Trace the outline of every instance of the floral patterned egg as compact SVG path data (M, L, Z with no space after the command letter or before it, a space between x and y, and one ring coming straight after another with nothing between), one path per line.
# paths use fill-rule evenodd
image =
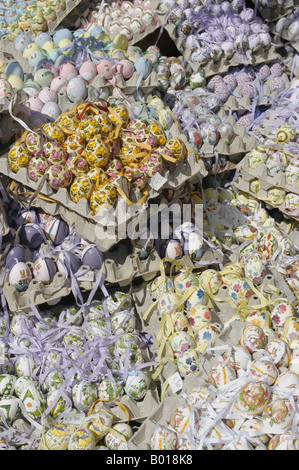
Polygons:
M284 394L289 394L293 396L294 400L298 400L299 378L299 376L295 373L288 370L285 372L281 372L273 386L273 397L278 398L284 397Z
M263 428L266 433L275 434L280 434L288 431L291 426L296 413L294 408L290 401L286 398L279 398L271 401L267 407L263 410L262 417Z
M198 330L197 329L195 337L197 345L201 348L199 349L203 349L205 350L209 342L213 342L218 336L220 333L220 331L218 327L210 323L208 323L202 327Z
M73 181L70 187L69 192L71 200L76 203L80 200L83 199L89 199L91 195L94 188L94 185L90 178L86 176L77 176Z
M234 234L238 241L241 243L251 240L252 240L258 235L258 231L257 228L250 224L246 225L242 225L238 227L234 230Z
M145 172L150 178L156 173L160 173L161 175L163 168L163 159L161 155L157 152L153 151L151 154L150 158L145 163L141 164L140 169L141 170Z
M289 346L284 340L280 339L276 338L278 339L271 339L266 346L265 349L269 354L271 358L274 363L278 368L283 367L288 367L291 359L291 350Z
M178 437L176 432L170 430L165 427L159 427L159 429L155 430L151 436L150 441L150 446L151 450L176 450L178 447Z
M271 360L264 357L260 357L262 358L253 361L249 369L250 373L253 377L263 381L264 382L266 382L269 386L273 385L277 378L279 374L278 370L274 363Z
M52 424L45 434L44 438L44 442L47 449L52 450L67 450L70 437L69 427L62 423L60 424Z
M197 409L204 411L206 410L206 402L209 397L212 390L212 386L208 383L204 383L203 385L197 388L192 389L187 395L187 399L190 404Z
M146 131L149 135L154 137L156 144L156 146L162 146L166 145L167 141L167 137L165 132L161 124L160 125L157 121L153 121L147 126Z
M285 123L277 129L277 140L280 142L287 142L294 141L296 137L297 132L296 127L288 123Z
M182 331L175 333L170 341L170 345L175 356L178 357L185 351L188 349L195 349L196 345L196 343L194 337L190 334L187 332Z
M128 179L132 187L136 187L140 189L143 189L146 185L148 181L148 176L146 172L138 168L133 168L125 167L123 173L124 177ZM115 183L119 177L114 177L110 180Z
M57 125L53 123L47 123L42 126L42 129L45 134L54 139L62 145L63 145L65 139L63 131Z
M39 134L34 132L28 132L25 139L25 144L27 148L32 155L34 155L38 152L39 152L41 144L41 140Z
M105 435L104 439L104 443L106 447L110 450L119 450L123 448L122 446L126 444L126 438L123 434L119 433L114 427Z
M34 181L37 182L46 172L49 167L49 162L46 157L40 156L33 156L29 162L28 167L28 177Z
M71 436L69 440L68 446L68 450L92 450L94 449L96 444L96 440L91 430L88 429L84 427L76 429L76 430Z
M130 333L125 333L121 335L117 336L117 338L115 342L115 348L116 352L120 355L123 355L128 348L130 348L131 352L134 352L138 350L140 346L140 341L137 334L134 332L128 332Z
M245 347L252 354L255 350L264 349L268 343L268 339L264 331L259 327L255 325L246 325L241 331L239 341L240 345Z
M161 317L164 314L169 313L174 310L179 311L183 310L183 305L180 306L178 305L181 298L179 295L173 292L167 292L163 294L158 303L157 312Z
M182 270L181 272L177 274L174 278L174 285L175 291L176 293L181 295L185 293L186 291L192 287L196 287L198 286L198 282L197 278L194 274L187 272L189 271Z
M97 123L98 121L100 134L110 134L113 130L113 126L111 122L106 115L100 113L94 117Z
M27 414L34 420L39 420L44 412L46 408L46 401L42 392L37 386L32 385L23 391L20 397L21 402L22 401Z
M230 285L228 289L228 297L232 300L234 304L238 306L242 305L246 305L250 299L253 293L248 283L245 279L239 278L233 281Z
M163 276L159 276L153 280L149 287L152 296L158 298L163 294L167 292L174 292L174 288L173 281L169 278L164 278Z
M264 279L266 275L266 271L264 262L262 260L261 256L257 255L259 254L255 254L246 258L246 262L244 268L244 272L245 278L249 279L255 284L259 285Z
M246 318L246 321L253 324L258 326L264 330L265 331L267 331L271 329L271 318L269 313L266 309L262 309L260 310L254 311L250 313L249 314Z
M190 310L198 305L207 305L207 296L206 296L204 288L199 287L185 300L184 304L187 311L191 311Z
M108 336L108 328L109 330L108 324L106 318L102 317L104 318L97 318L93 319L89 318L86 322L86 332L87 336L89 339L98 338L102 338Z
M257 416L251 416L250 418L245 420L240 428L241 432L245 431L245 433L249 434L248 440L253 446L257 446L261 444L261 443L265 445L269 442L270 438L270 436L264 433L263 432L264 428L263 426L263 422L261 418Z
M114 185L110 183L104 183L92 191L90 198L90 204L91 208L95 213L99 211L101 207L113 206L116 202L117 196L117 191Z
M220 274L216 271L212 269L206 269L201 273L197 275L199 283L202 288L208 288L213 294L217 293L222 283L222 280Z
M17 379L14 375L8 374L1 374L0 377L0 396L12 395L14 394L15 386Z
M129 121L129 115L127 107L123 105L117 105L113 107L112 106L112 110L110 109L108 113L108 117L113 124L117 126L126 127Z
M106 303L107 309L110 314L115 312L121 305L123 309L130 310L133 308L133 303L130 297L125 293L120 291L117 291L107 297Z
M28 387L33 386L38 386L38 380L30 376L26 376L24 375L19 377L18 377L15 384L15 393L18 398L20 398L23 393Z
M97 167L93 167L95 168L91 168L87 173L86 176L90 179L94 186L101 185L107 182L108 181L108 177L106 173L103 169Z
M170 139L165 143L165 147L171 152L173 156L180 160L184 160L187 158L188 152L187 148L184 142L178 137L173 137L175 138Z
M295 312L294 307L287 302L281 302L276 305L270 313L272 321L273 327L278 330L281 335L282 332L287 318L295 316Z
M195 433L198 427L199 419L198 410L194 409L189 405L182 405L171 415L170 420L170 424L175 431L180 434L190 432Z
M251 362L252 358L250 352L244 347L240 346L236 346L232 351L228 351L223 354L223 358L225 362L229 361L230 364L235 368L236 372L241 369L245 371L246 371L249 363Z
M71 184L73 176L71 170L70 170L66 167L63 165L50 165L50 166L47 171L47 173L49 176L48 182L52 189L66 188Z
M8 425L12 423L18 415L20 411L19 399L13 396L9 396L1 397L0 400L0 423L3 425Z
M42 385L42 391L47 392L49 392L53 390L56 390L64 381L62 373L58 370L50 370L48 374L45 377L44 381Z
M187 312L187 316L190 327L191 326L192 330L196 331L203 327L206 323L210 323L212 320L212 314L210 310L206 305L198 304L192 308Z
M88 429L92 432L96 439L97 440L101 439L106 436L109 431L109 430L112 426L113 419L112 415L107 412L103 411L105 410L101 410L93 415L91 415L88 419Z
M108 148L100 137L89 140L83 152L83 156L84 156L91 167L105 167L108 163L109 156L109 152Z
M12 149L9 151L8 156L8 160L10 168L15 172L17 172L22 168L27 168L32 155L24 144L20 144L18 145L14 145Z
M79 381L73 386L72 391L72 397L73 403L76 409L84 412L88 412L92 404L96 401L98 396L97 393L97 385L91 382Z
M111 319L111 327L112 331L116 334L120 334L126 332L133 331L136 325L136 320L135 316L129 311L123 310L113 315Z
M87 117L83 119L82 120L77 127L76 130L79 134L81 138L87 141L91 139L100 134L100 126L99 122L94 118L96 117Z
M214 366L210 369L208 381L217 388L221 388L229 383L233 381L237 378L237 375L234 367L230 364L225 364L219 363Z
M66 161L66 155L62 145L61 145L54 141L49 141L44 144L43 149L43 154L48 160L50 164L61 164Z
M123 385L116 379L114 382L108 377L103 378L98 385L98 398L103 401L110 402L117 400L123 395L124 391Z
M150 386L150 379L148 375L144 372L140 370L133 372L134 371L129 372L124 387L125 393L131 398L136 401L142 400L145 396Z
M246 415L257 415L263 412L269 403L271 399L271 392L269 386L265 382L259 381L249 381L241 390L238 395L235 405L237 409Z
M291 349L295 348L299 342L299 323L298 318L287 318L281 334L280 333L278 329L278 336L283 338L290 345Z
M72 134L68 136L64 142L64 150L69 154L81 155L82 154L85 147L85 141L82 137L77 134Z
M295 436L297 436L297 434L293 435L294 434L285 433L287 434L275 434L270 440L268 445L267 450L298 450L299 448L299 439Z
M67 115L63 115L59 117L58 117L55 122L58 127L66 134L70 134L75 133L76 129L76 122L72 116Z

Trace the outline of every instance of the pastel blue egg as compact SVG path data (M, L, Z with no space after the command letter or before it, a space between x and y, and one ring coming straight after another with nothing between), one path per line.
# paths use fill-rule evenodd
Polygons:
M83 29L79 29L73 32L73 39L79 38L80 37L87 32Z
M17 51L22 52L24 51L27 46L31 43L32 43L32 38L31 40L30 36L26 33L23 32L19 34L15 40L14 45Z
M24 77L24 73L23 70L21 66L17 61L14 61L12 62L6 66L4 73L8 76L12 74L15 75L16 75L22 79L22 81Z
M36 50L31 53L28 59L28 64L33 67L34 67L42 60L46 58L45 54L40 50Z
M73 39L73 34L69 29L65 28L64 28L54 32L53 37L53 42L58 45L61 40L64 39L68 39L72 41Z
M54 63L55 63L59 56L60 57L62 54L62 52L57 49L53 49L52 51L49 51L48 55L47 53L47 58L53 62Z
M104 29L103 28L98 26L99 27L94 27L90 32L91 36L95 37L96 38L97 38L102 34L104 33Z
M49 33L43 32L41 32L41 33L37 35L35 39L35 43L36 43L41 47L42 47L44 43L48 41L52 41L52 37Z

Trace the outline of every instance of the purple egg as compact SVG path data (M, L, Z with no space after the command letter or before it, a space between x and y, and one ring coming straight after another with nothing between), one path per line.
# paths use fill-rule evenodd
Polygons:
M49 118L57 119L60 114L61 114L61 110L57 103L53 101L47 101L49 102L45 103L41 111L41 113L45 115L51 117Z
M90 245L85 248L81 256L82 264L88 266L93 270L96 270L101 269L103 263L105 259L105 255L99 250L97 246L93 245Z
M28 223L30 224L23 225L21 229L20 230L20 238L21 244L28 246L31 250L35 250L39 248L44 239L42 232L38 225L32 223Z
M47 234L51 240L54 246L56 246L61 245L69 233L69 227L67 223L63 220L61 219L56 219L52 220L50 219L46 224L44 229Z
M7 254L5 263L7 268L9 268L18 262L25 262L26 257L25 250L22 246L18 245L15 246L9 250L8 254Z

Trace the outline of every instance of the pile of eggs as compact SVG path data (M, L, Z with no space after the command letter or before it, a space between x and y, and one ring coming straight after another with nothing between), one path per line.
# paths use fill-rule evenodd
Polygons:
M121 400L124 395L137 402L143 400L150 388L151 380L147 363L147 353L148 343L137 328L134 306L130 298L119 290L105 297L105 303L95 300L83 309L75 305L60 309L57 315L48 311L37 311L32 317L22 313L12 315L9 321L5 315L1 315L1 385L0 396L1 424L6 423L10 425L18 418L25 418L34 426L46 418L56 421L72 411L85 414L87 419L89 410L93 408L97 401L108 403ZM94 431L96 442L105 437L104 444L107 448L116 449L120 443L117 431L122 433L121 429L113 428L111 418L105 422L101 435L97 426L97 419L90 419L88 429ZM43 353L35 353L37 346ZM103 422L100 418L98 425Z
M227 351L216 353L211 350L212 362L206 366L205 380L201 377L198 384L195 379L185 394L185 403L175 409L170 416L164 417L168 425L158 425L156 430L151 434L150 445L151 450L188 450L192 449L203 450L286 450L299 448L299 437L295 427L298 417L296 404L299 381L298 374L298 349L291 350L286 342L280 339L269 337L260 328L246 325L240 331L238 344L234 346L224 345L223 350L227 347Z
M41 129L44 135L48 136L49 140L43 144L43 151L40 153L41 134L34 132L28 132L23 137L24 142L15 144L10 149L8 156L8 162L12 171L16 173L22 168L26 168L29 178L36 182L46 174L49 184L53 189L68 188L70 199L76 203L82 199L87 200L94 214L103 206L112 207L116 202L118 194L117 187L125 180L129 187L143 190L152 176L157 172L162 173L163 168L180 160L186 160L188 153L187 147L181 137L172 137L168 138L162 126L156 121L149 122L141 119L130 119L127 107L122 104L111 107L104 102L93 105L87 104L82 106L81 120L75 108L72 114L62 115L53 123L44 124Z

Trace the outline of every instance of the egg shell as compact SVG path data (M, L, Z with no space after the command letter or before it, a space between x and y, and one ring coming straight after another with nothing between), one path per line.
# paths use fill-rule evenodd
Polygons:
M289 400L285 398L281 398L272 400L269 404L264 410L262 414L262 419L263 429L265 433L276 434L281 434L289 430L295 416L296 412L293 406Z
M18 398L17 398L13 396L6 396L0 398L0 409L1 411L0 416L0 420L1 424L5 425L9 424L14 421L15 417L16 418L20 411L20 407L19 403Z
M256 325L245 325L241 331L239 341L241 346L244 346L251 353L259 349L265 349L266 345L267 345L268 339L265 333L261 328Z
M69 440L68 446L68 450L92 450L94 449L96 444L96 440L92 432L88 429L84 427L82 428L78 428L71 436Z
M165 257L173 259L178 259L182 258L183 254L183 249L181 244L178 240L172 239L166 243L165 252Z
M62 423L60 424L52 424L51 426L45 433L44 439L47 449L52 450L68 450L68 445L70 438L70 434L69 427Z
M77 68L76 70L75 66L68 62L66 63L61 65L59 72L59 76L66 79L68 82L73 78L77 77L78 73Z
M236 346L231 352L227 351L229 352L224 353L223 358L225 362L229 360L229 362L235 369L238 372L239 369L246 371L249 363L253 360L252 359L250 352L244 347L240 346Z
M15 386L17 378L13 375L9 374L1 374L0 377L0 396L12 395L14 394Z
M220 363L216 364L210 369L208 381L212 384L217 388L221 388L231 382L235 380L237 377L235 369L232 365L228 364L225 364Z
M22 32L17 37L14 42L14 45L17 51L22 52L23 52L28 45L32 43L32 39L30 38L29 34Z
M99 399L104 401L105 402L111 402L117 400L123 395L124 391L122 384L118 382L116 379L114 383L110 378L106 377L102 379L98 385L98 397Z
M128 376L125 383L124 389L126 394L132 399L136 401L142 400L145 396L150 386L150 379L148 375L140 370L135 372L128 372Z
M198 287L185 301L184 304L187 311L189 311L194 308L198 305L207 305L207 297L203 288Z
M246 415L254 416L262 413L269 403L271 399L271 392L269 386L265 382L259 381L251 381L246 384L241 390L238 395L237 399L235 403L235 407L240 411Z
M55 263L51 258L47 257L43 258L39 258L34 262L32 270L33 272L33 277L41 281L45 284L48 284L52 282L55 275L57 271L57 267Z
M39 366L39 365L36 359L31 355L22 355L24 356L19 356L15 362L15 369L17 377L27 377L34 376ZM16 389L17 387L17 382L16 384Z
M150 441L150 446L151 450L176 450L178 447L178 437L176 432L170 430L165 427L163 427L159 426L159 429L155 430L151 436Z
M92 415L89 417L90 421L88 421L88 428L93 434L97 440L101 439L108 433L108 429L106 428L111 428L112 426L113 419L112 415L107 412L103 411L105 410L99 410L94 416Z
M46 408L46 401L41 391L38 386L33 385L29 385L21 394L20 399L23 403L26 413L32 419L36 421L40 419L42 415Z
M58 105L55 101L49 101L45 103L41 111L42 114L49 117L53 119L57 119L61 113L61 110Z
M24 247L20 245L16 245L10 249L7 254L6 257L5 263L7 268L9 268L14 264L17 262L25 262L26 260L26 255Z
M67 95L70 100L73 101L79 98L83 100L86 98L87 94L87 88L85 80L81 77L77 76L70 79L66 90Z
M293 307L287 302L279 302L273 309L270 313L272 321L273 327L279 329L280 333L283 331L284 326L287 319L288 318L295 316L295 311Z
M276 338L278 339L271 339L266 346L265 349L270 355L272 360L274 363L278 368L283 367L288 367L291 359L291 350L289 346L286 342L281 339Z
M96 384L80 381L73 386L72 391L72 397L73 403L76 409L80 411L87 412L90 408L92 404L97 398L97 389Z
M175 333L170 341L170 345L175 356L178 357L185 351L188 349L195 349L196 345L195 339L187 332L182 331Z
M183 377L197 373L201 370L199 360L199 356L195 349L188 349L184 351L177 357L177 364L178 370L182 378Z
M79 76L80 76L86 81L90 83L95 77L97 73L95 64L90 60L83 62L83 63L79 69Z
M255 378L259 380L265 381L269 386L273 385L277 378L279 374L278 370L274 363L270 360L263 357L254 361L253 361L249 369L251 375Z
M26 263L22 262L16 262L11 268L9 272L8 279L9 284L15 287L18 291L22 292L27 290L32 279L32 275L31 271L29 267Z
M24 245L28 246L31 250L35 250L39 248L44 239L43 233L38 225L34 223L28 223L24 225L23 225L19 232L20 236L20 241L22 245Z
M238 305L246 305L250 299L253 293L246 279L238 278L240 279L235 279L230 285L228 291L228 297L232 300L234 304Z
M42 87L47 86L45 87L50 87L52 81L55 77L55 75L51 70L42 68L38 70L37 70L34 75L34 81L35 81Z
M192 330L196 331L201 328L204 324L209 323L212 321L212 313L206 305L198 304L197 305L190 309L187 314L188 322L192 329Z
M199 421L199 415L197 410L192 408L190 405L183 405L178 407L175 412L171 414L170 420L170 424L175 431L180 434L191 432L196 433L198 427Z

